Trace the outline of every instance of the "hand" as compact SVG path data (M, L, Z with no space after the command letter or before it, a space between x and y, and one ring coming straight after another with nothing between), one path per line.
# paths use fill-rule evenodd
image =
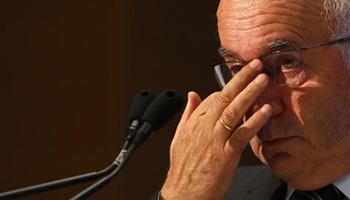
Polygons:
M242 118L257 98L264 90L268 86L269 79L267 75L262 73L262 61L255 59L241 70L225 87L222 91L214 93L207 98L202 103L199 96L194 92L188 93L188 101L184 112L178 126L170 148L170 167L167 178L161 191L162 197L166 200L174 199L209 200L214 200L223 199L229 187L243 151L251 139L269 119L273 110L270 105L266 104L259 109L246 121L242 124L241 122Z

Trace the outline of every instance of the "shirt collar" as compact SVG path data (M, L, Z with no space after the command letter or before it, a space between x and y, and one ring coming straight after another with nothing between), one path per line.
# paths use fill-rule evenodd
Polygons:
M286 200L289 200L291 196L295 189L290 187L291 186L288 186L286 198Z
M349 199L350 199L350 173L348 173L348 174L335 181L333 184Z
M349 200L350 198L350 173L348 173L348 174L342 177L334 182L333 183ZM286 200L290 200L289 199L294 191L295 189L289 186L288 187L286 198Z

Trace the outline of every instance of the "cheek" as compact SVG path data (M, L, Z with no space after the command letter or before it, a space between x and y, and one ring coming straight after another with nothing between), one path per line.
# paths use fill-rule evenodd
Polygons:
M303 129L309 129L314 126L313 123L315 123L315 119L319 117L320 105L324 105L325 102L322 102L324 99L321 94L321 93L317 91L320 86L317 82L313 82L309 81L304 84L302 88L294 91L291 91L289 99L285 101L289 111L299 123ZM306 134L306 130L304 130L303 133Z
M345 118L347 107L344 100L345 94L339 87L322 86L316 82L310 82L303 88L306 92L296 92L291 95L291 105L293 112L302 126L303 137L314 147L324 149L329 149L339 140L343 130L341 120Z
M329 105L325 102L324 95L323 97L319 91L318 93L318 84L310 82L299 91L295 91L291 93L291 98L290 105L291 111L295 116L300 125L301 131L301 136L313 146L318 146L322 143L324 143L324 139L321 139L327 135L321 134L320 129L324 129L321 127L329 122L325 119L326 114L325 110L330 110L327 108L325 108L325 105Z
M315 66L310 68L308 80L313 80L304 85L303 84L304 95L296 96L295 101L299 109L295 112L300 113L299 116L304 122L306 128L311 132L310 137L318 138L318 143L324 147L329 148L337 143L349 132L350 122L350 111L349 106L350 100L350 96L348 95L350 87L349 72L345 70L342 61L341 52L333 48L321 52L316 50L313 58L323 55L320 59L309 59L308 62L313 64L309 66Z

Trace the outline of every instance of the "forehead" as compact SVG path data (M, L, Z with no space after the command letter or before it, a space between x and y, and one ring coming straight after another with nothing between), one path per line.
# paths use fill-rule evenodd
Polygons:
M322 12L323 6L322 1L318 0L229 0L221 0L217 14L218 20L218 28L221 44L224 48L229 50L241 58L249 60L259 56L265 51L266 44L277 39L282 38L302 44L317 42L325 40L328 36L326 32L323 28L322 19Z

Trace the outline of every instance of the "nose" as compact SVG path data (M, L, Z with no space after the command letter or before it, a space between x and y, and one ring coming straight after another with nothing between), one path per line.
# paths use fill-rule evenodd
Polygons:
M285 110L285 105L282 98L282 95L284 91L283 88L283 86L278 85L272 82L270 82L269 85L258 98L254 104L252 108L253 113L259 109L265 104L270 104L272 108L272 118L277 116L284 112L284 108Z

